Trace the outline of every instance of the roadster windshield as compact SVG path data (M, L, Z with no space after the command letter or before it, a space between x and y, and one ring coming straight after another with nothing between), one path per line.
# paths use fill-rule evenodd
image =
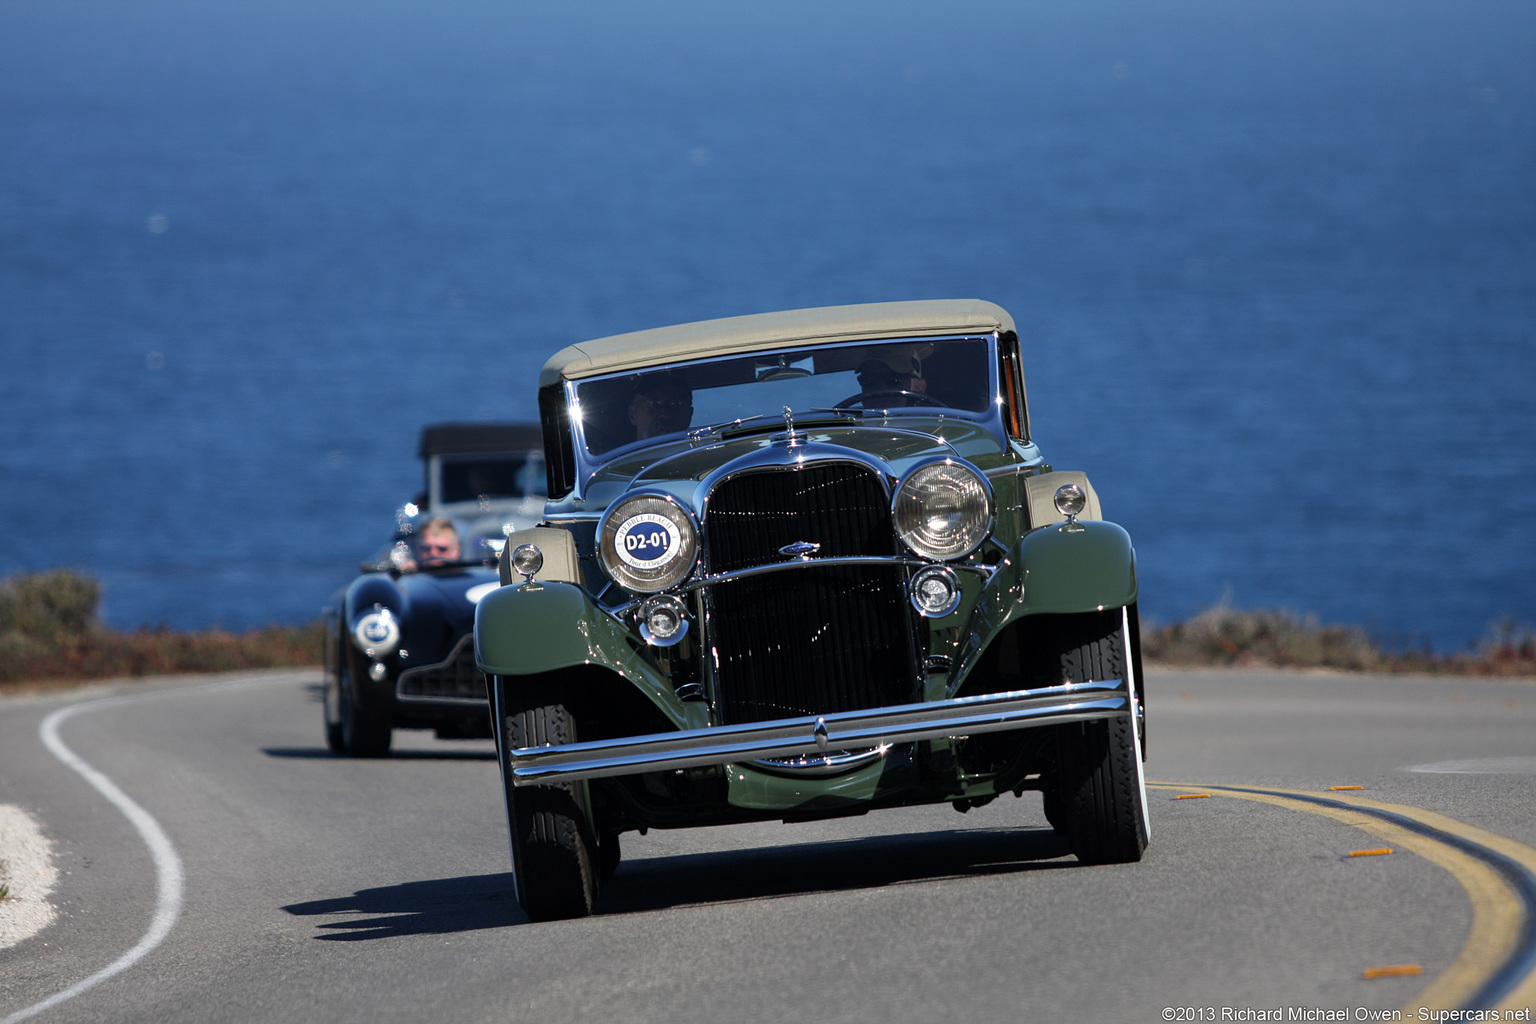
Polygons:
M545 472L542 457L535 453L531 455L473 455L441 457L439 501L443 503L471 502L498 499L519 499L532 496L544 497L545 491Z
M989 337L909 340L778 350L669 366L578 382L575 389L584 446L591 455L599 455L630 443L756 416L781 417L786 406L798 415L815 410L840 409L898 415L944 412L974 415L989 412L994 393Z

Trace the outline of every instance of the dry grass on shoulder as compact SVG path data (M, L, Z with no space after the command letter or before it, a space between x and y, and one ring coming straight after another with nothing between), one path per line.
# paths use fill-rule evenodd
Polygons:
M1150 625L1143 630L1143 655L1148 661L1171 666L1310 668L1379 673L1416 673L1488 676L1536 676L1536 631L1507 620L1490 628L1488 636L1471 650L1445 656L1428 649L1391 649L1380 645L1358 626L1320 624L1315 616L1302 616L1286 610L1250 611L1218 605L1183 623L1166 626Z
M115 632L97 619L100 586L94 579L67 569L0 579L0 691L22 686L64 685L82 680L309 666L323 661L323 626L319 621L294 627L276 625L237 634L220 629L176 633L165 628ZM1148 662L1169 666L1311 668L1380 673L1406 672L1484 676L1536 677L1536 631L1509 621L1496 624L1476 648L1449 656L1427 650L1389 649L1376 642L1361 627L1320 624L1316 618L1287 611L1245 611L1222 605L1210 609L1185 622L1167 626L1143 625L1143 655Z
M21 575L0 580L0 690L37 682L68 683L82 680L318 665L323 657L323 626L318 622L296 627L274 625L238 634L215 628L192 632L174 632L165 628L118 631L105 627L96 616L101 588L95 580L68 569Z

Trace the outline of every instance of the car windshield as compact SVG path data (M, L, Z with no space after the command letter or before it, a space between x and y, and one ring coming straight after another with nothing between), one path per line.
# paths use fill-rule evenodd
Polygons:
M444 503L470 502L487 499L522 498L530 496L544 496L546 478L542 458L523 455L507 456L472 455L468 456L445 456L442 461L440 483L440 501Z
M781 418L786 407L799 414L832 409L898 415L940 412L986 413L993 395L989 338L905 340L779 350L690 363L581 381L575 390L585 448L595 456L631 443L756 416Z

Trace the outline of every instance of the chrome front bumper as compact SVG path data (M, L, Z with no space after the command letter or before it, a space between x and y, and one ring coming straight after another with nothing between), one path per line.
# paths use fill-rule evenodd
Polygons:
M829 751L884 747L895 743L965 736L1124 716L1130 711L1125 681L1114 679L858 711L562 745L521 748L510 751L510 773L514 786L573 781L821 753Z

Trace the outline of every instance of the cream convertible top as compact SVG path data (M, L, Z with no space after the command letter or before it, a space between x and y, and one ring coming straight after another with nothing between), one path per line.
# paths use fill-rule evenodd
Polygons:
M540 387L556 382L660 365L687 359L698 359L756 351L766 347L789 347L892 338L1015 330L1011 316L999 306L981 299L892 302L815 308L716 319L617 335L572 345L556 353L545 363L540 376Z

